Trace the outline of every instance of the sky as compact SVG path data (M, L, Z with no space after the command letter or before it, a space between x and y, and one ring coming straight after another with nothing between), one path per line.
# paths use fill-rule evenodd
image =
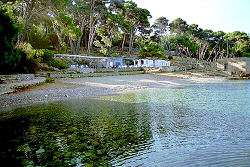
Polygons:
M243 31L250 34L250 0L132 0L137 3L139 7L148 9L152 16L151 23L153 23L156 18L163 16L167 18L170 22L175 19L179 17L185 20L189 24L198 24L200 28L205 29L210 29L214 31L222 31L227 32L239 31Z

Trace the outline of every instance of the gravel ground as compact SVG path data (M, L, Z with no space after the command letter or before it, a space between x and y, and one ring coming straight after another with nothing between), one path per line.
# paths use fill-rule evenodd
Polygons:
M98 77L81 78L73 79L57 79L54 83L48 84L48 83L22 92L7 94L0 95L0 109L4 109L8 107L17 106L27 105L39 103L44 103L54 101L67 100L83 98L88 98L115 94L126 93L132 91L170 86L176 86L193 84L210 82L214 82L224 80L224 78L218 77L210 77L203 74L197 73L161 73L157 74L133 75L120 76Z
M11 93L13 93L14 92L16 87L22 87L32 85L34 85L45 82L46 78L42 77L40 77L27 81L23 81L15 83L1 84L0 85L0 95Z

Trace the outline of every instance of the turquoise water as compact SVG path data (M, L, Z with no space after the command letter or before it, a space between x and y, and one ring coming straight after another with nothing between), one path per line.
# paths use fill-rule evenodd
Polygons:
M0 112L0 131L1 135L0 154L1 163L7 162L9 166L135 166L250 166L250 81L228 81L221 83L199 84L195 85L147 90L122 95L106 96L94 99L67 101L31 106Z

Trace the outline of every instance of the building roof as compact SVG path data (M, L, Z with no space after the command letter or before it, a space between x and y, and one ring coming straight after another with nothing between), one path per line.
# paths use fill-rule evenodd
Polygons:
M68 57L82 58L96 59L104 59L107 57L99 57L93 56L89 56L75 55L61 54L55 54L54 56Z
M105 59L120 60L164 60L162 59L140 59L134 58L118 57L105 57L89 56L76 55L62 54L55 54L54 56L66 57L81 58L96 59Z

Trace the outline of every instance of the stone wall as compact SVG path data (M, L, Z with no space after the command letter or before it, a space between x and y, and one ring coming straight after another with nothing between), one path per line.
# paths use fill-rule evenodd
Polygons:
M140 71L140 68L95 68L97 69L91 68L71 68L67 70L69 71L73 71L83 73L87 73L102 72L127 72L136 71Z
M176 66L171 66L169 67L164 67L163 66L162 71L168 72L172 72L175 71L184 70L180 68L182 67Z
M50 77L53 78L74 78L91 77L99 77L110 76L127 75L134 75L143 74L146 72L142 71L137 71L135 72L119 72L103 73L91 73L75 74L66 74L54 73L50 73ZM39 76L44 77L48 75L46 74L42 75L41 73Z
M176 56L174 56L173 63L172 65L175 66L179 66L180 70L196 69L208 71L212 71L220 73L224 75L242 76L249 75L250 73L250 58L234 58L222 59L215 62L210 62L202 60L198 60L190 58L183 58Z
M219 60L217 63L217 69L222 70L226 72L230 75L250 75L250 58L242 57L244 58L231 58Z
M5 80L7 82L15 82L28 81L32 80L36 77L35 76L34 74L17 74L15 75L0 75L0 78Z

